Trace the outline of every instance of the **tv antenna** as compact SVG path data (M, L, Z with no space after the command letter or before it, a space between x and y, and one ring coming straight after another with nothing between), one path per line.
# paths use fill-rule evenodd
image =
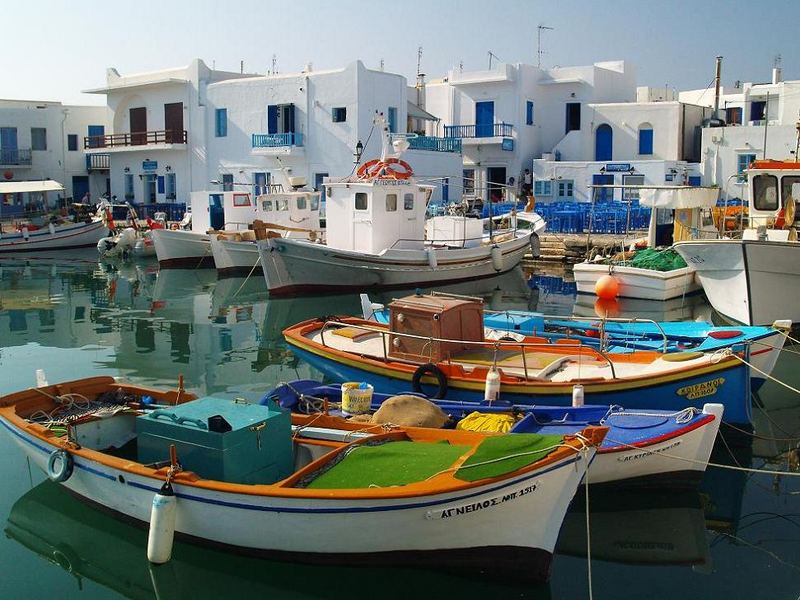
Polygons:
M501 60L500 58L491 51L488 51L488 60L489 70L491 70L492 66L492 60L493 58L499 61Z
M541 68L542 58L543 53L541 44L542 40L542 32L546 30L554 31L554 28L546 25L539 24L537 27L537 68Z
M417 55L417 69L416 73L418 77L419 76L421 72L421 61L423 53L423 48L420 44L420 46L418 46Z
M271 66L271 74L276 76L277 72L277 66L276 68L277 62L277 55L273 53L272 57Z

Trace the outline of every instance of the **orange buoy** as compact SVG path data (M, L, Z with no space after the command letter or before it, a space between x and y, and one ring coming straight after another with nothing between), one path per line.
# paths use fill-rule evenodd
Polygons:
M595 294L601 299L613 299L617 297L619 293L619 283L612 275L605 275L598 279L595 285Z
M616 298L598 298L594 305L594 309L597 316L604 319L607 318L614 318L618 316L620 312L618 302Z

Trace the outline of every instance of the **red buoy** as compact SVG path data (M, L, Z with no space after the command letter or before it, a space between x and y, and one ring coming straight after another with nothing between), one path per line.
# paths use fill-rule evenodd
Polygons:
M604 319L609 318L614 318L618 316L620 312L619 306L616 298L598 298L594 305L594 309L597 316Z
M605 275L598 279L595 285L595 292L598 298L608 300L616 298L619 294L619 283L612 275Z

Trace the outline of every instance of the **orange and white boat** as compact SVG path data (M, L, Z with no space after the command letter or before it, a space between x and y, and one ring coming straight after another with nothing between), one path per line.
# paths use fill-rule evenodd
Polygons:
M276 407L212 398L196 399L182 390L162 391L120 383L109 377L95 377L17 392L0 398L0 423L38 467L78 496L141 522L151 521L151 507L166 478L174 490L174 532L191 540L305 562L416 563L460 569L486 568L536 581L547 580L556 539L567 508L606 429L588 426L579 436L487 435L471 432L392 427L375 433L340 428L341 421L326 417L290 415Z

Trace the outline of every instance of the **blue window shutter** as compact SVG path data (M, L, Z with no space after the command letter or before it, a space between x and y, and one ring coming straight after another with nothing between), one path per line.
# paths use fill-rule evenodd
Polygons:
M215 129L215 133L216 137L227 137L227 108L221 108L216 110L215 114L216 118Z
M531 126L534 122L534 101L527 101L526 108L526 124Z
M388 107L388 120L389 130L392 134L397 132L397 107Z
M165 180L164 176L158 176L157 179L157 193L160 194L164 194L165 192Z
M639 155L653 155L653 129L641 129L639 132Z
M442 188L442 201L444 202L448 202L449 200L449 178L445 178L443 179Z
M267 118L268 134L274 134L278 132L278 105L269 105L267 108Z

